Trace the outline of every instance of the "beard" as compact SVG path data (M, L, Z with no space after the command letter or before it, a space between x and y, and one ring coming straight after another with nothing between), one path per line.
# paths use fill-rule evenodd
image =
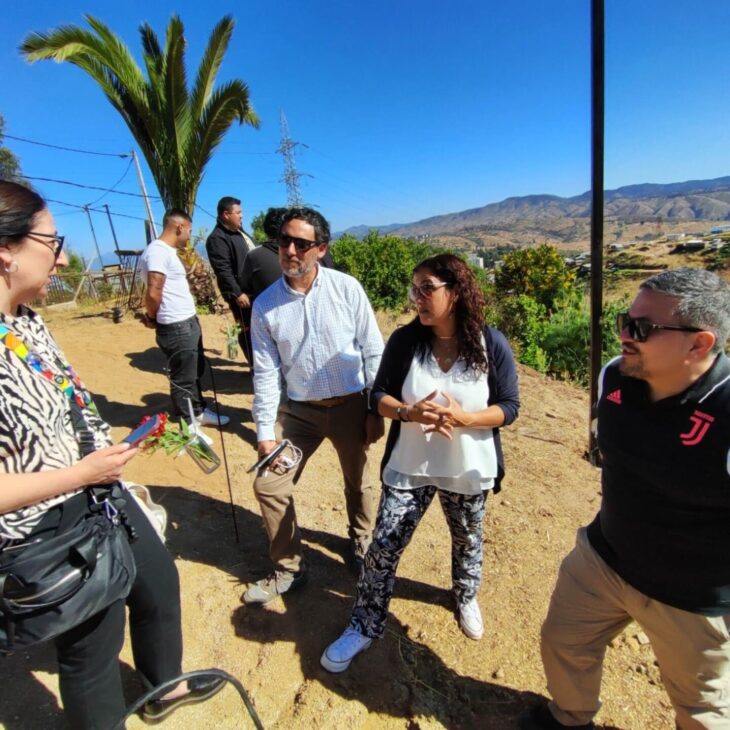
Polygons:
M292 278L300 278L310 273L316 265L317 261L310 262L302 261L304 262L281 263L282 270L285 276Z
M637 352L632 354L631 360L627 360L623 354L619 363L619 370L622 375L638 379L645 380L646 378L646 372L645 367L641 353Z

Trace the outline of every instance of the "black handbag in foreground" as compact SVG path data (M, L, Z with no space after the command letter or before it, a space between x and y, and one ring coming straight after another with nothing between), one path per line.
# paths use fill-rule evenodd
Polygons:
M137 572L129 541L129 530L124 523L124 514L116 507L124 502L112 497L113 488L102 501L95 501L90 490L76 498L87 499L93 504L75 525L49 538L31 537L0 552L0 653L9 653L59 636L130 593Z

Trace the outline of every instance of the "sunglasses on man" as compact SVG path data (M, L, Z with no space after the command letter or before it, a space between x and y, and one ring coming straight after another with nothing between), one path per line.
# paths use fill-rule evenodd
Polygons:
M277 244L280 248L287 248L293 244L298 253L303 253L314 247L321 245L320 242L301 238L288 235L289 234L280 234Z
M53 253L55 259L57 260L63 248L65 237L54 234L49 234L31 231L26 236L33 239L49 248ZM45 239L50 239L48 240L38 240L38 238Z
M636 318L631 317L628 312L617 314L616 324L619 336L626 330L633 341L642 343L647 341L652 332L656 330L670 330L688 332L698 332L703 331L702 328L691 327L676 325L662 325L654 323L645 318L640 317Z

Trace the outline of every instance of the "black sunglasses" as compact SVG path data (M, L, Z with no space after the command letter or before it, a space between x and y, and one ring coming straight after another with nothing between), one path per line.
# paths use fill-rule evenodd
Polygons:
M430 299L436 290L450 285L446 282L442 282L435 284L428 281L419 286L414 284L413 283L408 292L409 297L414 303L419 295L423 298Z
M49 241L38 241L52 250L54 256L57 260L62 250L66 236L60 236L56 234L49 234L31 231L26 236L30 238L39 237L41 238L50 239Z
M619 337L626 328L631 339L637 342L646 342L653 330L670 330L688 332L697 332L704 331L700 328L683 326L677 325L662 325L653 323L645 318L633 318L627 313L618 313L616 321Z
M295 247L298 253L302 253L307 251L312 248L320 245L320 242L296 237L285 234L280 234L278 241L278 247L288 248L292 243Z

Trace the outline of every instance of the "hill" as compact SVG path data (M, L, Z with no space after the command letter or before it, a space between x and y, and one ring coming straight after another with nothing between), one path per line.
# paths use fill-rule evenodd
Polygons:
M446 245L461 247L491 246L508 243L527 245L546 241L579 249L584 248L589 239L590 207L590 192L568 198L551 195L533 195L507 198L503 201L468 210L430 217L413 223L382 226L359 226L343 231L360 237L372 228L406 237L424 237ZM707 221L730 220L730 176L709 180L696 180L667 184L642 183L605 191L605 212L607 228L619 226L631 233L640 228L647 230L656 225L665 233L680 228L687 232L695 232Z

